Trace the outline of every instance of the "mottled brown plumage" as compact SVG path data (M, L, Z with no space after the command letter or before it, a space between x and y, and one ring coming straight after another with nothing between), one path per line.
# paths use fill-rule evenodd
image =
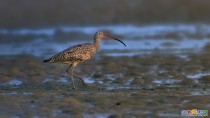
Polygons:
M81 44L79 45L78 45L68 48L65 50L55 55L47 60L47 62L58 62L62 63L71 64L75 62L83 62L90 59L96 52L96 47L95 49L94 44Z
M78 77L83 83L84 86L85 84L85 83L82 78L77 75L73 73L74 68L81 62L87 61L88 60L92 58L95 54L100 44L100 39L103 38L111 38L120 42L125 46L126 46L123 42L118 39L114 38L110 36L105 35L101 32L96 32L94 36L94 43L87 43L78 45L68 48L61 52L55 55L48 59L43 61L43 62L50 63L60 62L61 63L69 64L69 66L66 71L68 72L68 71L72 65L71 76L73 87L74 88L75 88L73 75Z

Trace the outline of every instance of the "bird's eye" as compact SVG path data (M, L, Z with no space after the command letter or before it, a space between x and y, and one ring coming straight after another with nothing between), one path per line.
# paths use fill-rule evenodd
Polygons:
M101 32L98 34L103 35L103 33Z

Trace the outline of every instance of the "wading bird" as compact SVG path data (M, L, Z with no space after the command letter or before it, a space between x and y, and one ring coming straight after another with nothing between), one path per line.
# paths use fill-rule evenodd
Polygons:
M85 87L85 83L84 80L80 77L78 75L74 74L74 68L81 62L87 61L88 60L92 58L96 52L100 44L101 37L102 38L110 38L116 40L120 42L126 47L125 43L118 39L111 36L105 35L104 36L103 32L96 32L94 36L94 43L87 43L81 44L68 48L61 52L55 55L50 58L43 61L43 62L48 63L53 63L58 62L66 64L70 65L69 66L66 71L68 73L70 68L72 67L71 72L71 76L72 84L74 89L76 88L74 82L74 76L78 77L82 82Z

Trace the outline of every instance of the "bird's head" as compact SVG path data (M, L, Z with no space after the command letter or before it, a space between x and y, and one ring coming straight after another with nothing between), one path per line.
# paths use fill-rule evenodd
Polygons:
M102 32L96 32L94 36L95 40L100 40L102 38L108 38L113 39L120 42L126 47L125 43L118 39L108 35L106 35Z

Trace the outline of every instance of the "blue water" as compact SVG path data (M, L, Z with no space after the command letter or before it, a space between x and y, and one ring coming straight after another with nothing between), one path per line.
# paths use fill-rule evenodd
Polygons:
M183 53L191 51L192 52L199 52L204 46L210 42L208 38L208 34L210 33L210 25L206 24L192 24L188 25L180 24L176 25L172 24L171 25L167 24L157 25L138 26L128 25L106 26L76 26L78 27L64 26L47 28L33 29L16 29L14 30L0 29L0 35L3 34L20 35L24 36L33 34L34 35L45 35L53 37L57 30L60 30L65 33L77 32L83 34L85 34L92 37L96 31L105 31L111 33L112 35L119 36L122 41L126 43L127 47L125 47L120 43L116 41L112 40L102 40L98 53L99 55L116 56L129 56L149 54L157 50L160 52L164 52L181 55L183 56ZM54 54L74 45L89 42L94 39L87 40L81 39L77 39L73 41L71 40L65 42L61 42L53 40L47 40L43 38L37 38L37 39L26 42L0 44L0 48L5 51L0 51L0 55L10 55L23 54L21 53L27 54L31 54L37 56L48 56ZM176 37L163 37L166 35L173 33L181 39L176 39ZM192 37L192 35L199 35L199 37Z
M127 25L105 26L63 26L47 28L33 29L26 29L28 28L22 29L9 30L5 29L0 29L0 33L7 34L14 34L25 35L29 34L42 35L54 35L58 29L64 32L79 32L87 34L92 35L97 31L109 31L117 35L125 35L129 37L138 36L143 36L161 34L175 32L181 34L186 34L193 33L191 34L202 32L202 35L205 35L210 33L210 24L159 24L155 25L145 25L141 26Z

